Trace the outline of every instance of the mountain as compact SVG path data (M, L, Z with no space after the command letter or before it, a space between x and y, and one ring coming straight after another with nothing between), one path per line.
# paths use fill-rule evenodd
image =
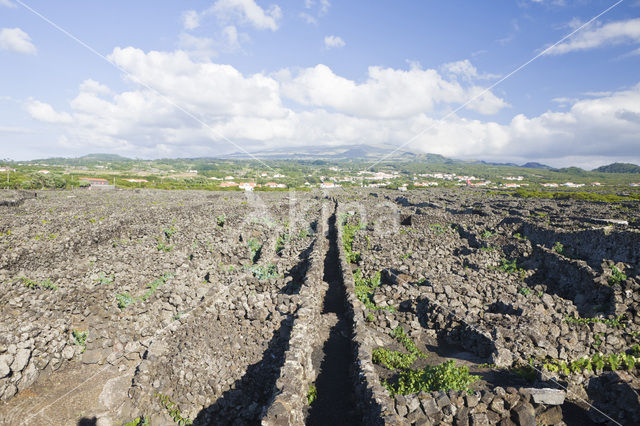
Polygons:
M421 156L412 152L392 146L378 145L340 145L336 146L313 146L274 148L276 149L261 151L255 151L248 154L244 152L237 152L223 156L223 158L236 159L247 159L251 158L268 159L365 159L406 160L417 159Z
M537 169L541 169L552 170L553 168L544 164L543 164L536 162L528 162L519 167Z
M613 163L608 165L602 166L592 170L596 172L613 173L640 173L640 166L630 163Z

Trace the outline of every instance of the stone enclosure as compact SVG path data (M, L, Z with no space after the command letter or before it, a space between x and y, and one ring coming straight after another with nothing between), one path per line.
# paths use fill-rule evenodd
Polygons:
M234 424L434 424L636 424L640 414L638 367L640 363L640 240L638 204L609 204L562 200L521 199L469 189L398 192L365 189L348 191L285 192L123 191L5 192L0 195L0 418L4 424ZM472 379L446 382L457 374ZM401 367L382 355L406 361ZM408 377L424 378L409 385Z

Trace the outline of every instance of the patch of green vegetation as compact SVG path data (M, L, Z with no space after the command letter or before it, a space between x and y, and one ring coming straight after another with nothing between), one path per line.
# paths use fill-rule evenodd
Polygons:
M438 391L447 391L451 390L460 391L471 391L470 386L480 378L469 373L468 367L464 366L456 367L454 360L449 360L437 366L427 366L421 370L414 370L408 369L401 371L394 381L383 380L382 383L389 391L394 396L398 394L404 395L416 393L423 391L427 392Z
M163 229L163 232L168 241L169 240L170 240L173 235L175 234L176 230L172 225L171 227Z
M303 239L309 236L310 234L308 230L306 229L301 229L298 234L298 238L301 239Z
M364 225L359 222L355 224L351 224L344 222L342 229L342 240L346 258L347 262L354 264L360 263L361 257L361 253L356 251L355 253L353 250L353 244L355 236L357 230L364 229Z
M134 299L128 292L117 294L116 299L118 307L123 310L130 305L134 303L145 301L152 296L155 291L161 286L165 284L169 279L173 278L172 274L167 273L154 280L147 285L147 289L143 295Z
M429 227L433 230L435 231L436 235L440 235L440 234L444 233L445 229L442 225L435 223L437 224L431 224Z
M109 275L107 275L103 272L102 271L96 281L96 283L100 284L101 285L108 285L114 282L114 276L113 274Z
M554 247L553 245L553 250L557 253L561 255L565 254L564 253L564 245L559 242L555 242Z
M492 231L486 230L480 234L480 237L483 239L487 239L492 237L493 235Z
M598 372L605 370L615 371L625 369L629 371L633 371L640 360L636 354L623 352L621 353L613 353L606 355L597 353L590 357L586 356L578 359L567 362L558 360L548 360L542 364L542 368L551 372L558 372L565 376L569 376L572 374L579 374L588 371Z
M528 296L530 294L531 290L530 288L526 287L520 287L518 291L521 294L525 296Z
M537 376L537 370L530 365L521 365L510 369L511 372L519 376L527 381L527 382L532 383L534 382Z
M382 348L375 348L372 354L372 362L375 364L381 365L390 370L403 369L409 368L417 358L415 354L411 353L406 354L399 351L395 351Z
M223 228L226 220L226 218L224 214L222 214L216 217L216 225L221 228Z
M317 399L317 389L315 385L311 384L309 387L307 394L307 400L309 405L312 405Z
M116 299L118 307L122 310L124 309L131 304L135 302L134 298L128 293L124 292L126 293L120 293L116 295Z
M631 193L623 195L605 193L582 191L563 191L561 192L541 191L525 189L518 189L515 191L508 194L520 198L537 198L568 199L587 201L593 201L611 203L615 202L632 201L640 200L640 193Z
M270 263L265 265L255 265L248 268L259 281L264 281L269 279L274 278L279 276L276 265Z
M125 423L124 422L122 426L151 426L151 425L148 419L144 417L137 417L137 418L131 421Z
M578 318L567 316L565 316L565 322L572 324L583 324L602 323L609 326L619 328L625 328L627 319L626 315L622 314L614 318L583 318Z
M369 312L366 317L365 320L368 322L373 322L375 321L375 317L374 317L373 313Z
M400 258L402 260L404 260L412 257L413 253L410 251L406 253L401 255Z
M285 247L286 241L288 241L290 237L289 234L282 234L280 235L279 235L276 241L275 251L278 253L282 251Z
M46 279L40 282L29 279L25 277L21 277L20 280L26 288L34 289L56 290L60 287L52 283L50 279Z
M255 239L250 239L247 244L249 249L250 257L251 262L255 264L259 259L262 250L263 244L259 242Z
M193 420L183 417L179 408L168 396L159 393L155 393L155 395L159 400L161 404L167 411L170 417L173 419L175 423L181 426L188 426L193 425Z
M493 246L488 246L486 247L481 247L480 249L481 251L485 251L489 252L497 250L497 248Z
M495 269L508 273L515 273L519 274L521 279L523 279L526 273L524 269L520 268L517 264L515 259L509 261L505 258L501 258L501 264L497 267Z
M86 349L86 340L88 336L88 332L86 331L82 331L73 329L72 333L74 340L74 344L82 347L81 353L84 353Z
M173 248L173 246L171 245L167 245L162 241L159 240L156 248L157 248L158 251L165 252L170 252Z
M173 275L167 273L156 279L147 285L147 290L141 297L136 300L138 301L146 301L158 288L166 283L169 279L173 278Z
M520 233L517 233L513 234L513 236L514 237L520 240L525 240L529 239L527 237L520 234Z
M627 276L615 266L611 266L611 271L612 275L609 277L608 282L611 285L618 285L627 280Z
M355 293L357 298L369 309L378 309L372 298L376 288L380 286L381 282L381 275L379 271L371 278L364 278L360 269L356 269L353 274L355 286Z

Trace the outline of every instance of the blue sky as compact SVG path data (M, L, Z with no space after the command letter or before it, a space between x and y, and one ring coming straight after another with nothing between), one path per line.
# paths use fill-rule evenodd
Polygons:
M507 161L541 161L555 166L578 165L589 168L614 161L640 161L640 1L626 0L488 92L484 89L617 2L613 1L562 0L476 1L269 1L247 0L99 2L71 1L62 2L0 0L0 157L18 159L81 155L93 152L108 152L143 158L195 156L310 145L381 144L400 146L419 152L434 152L454 157ZM117 67L103 60L26 8L25 4L111 60Z

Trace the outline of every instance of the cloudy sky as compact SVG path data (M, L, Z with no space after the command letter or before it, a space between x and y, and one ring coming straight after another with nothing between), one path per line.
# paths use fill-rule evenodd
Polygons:
M383 144L459 158L501 161L539 161L555 166L577 165L590 168L614 161L640 162L640 0L586 0L398 1L273 0L91 1L0 0L0 158L26 159L105 152L140 158L210 156L233 152L316 145ZM612 6L616 5L589 24L585 24Z

